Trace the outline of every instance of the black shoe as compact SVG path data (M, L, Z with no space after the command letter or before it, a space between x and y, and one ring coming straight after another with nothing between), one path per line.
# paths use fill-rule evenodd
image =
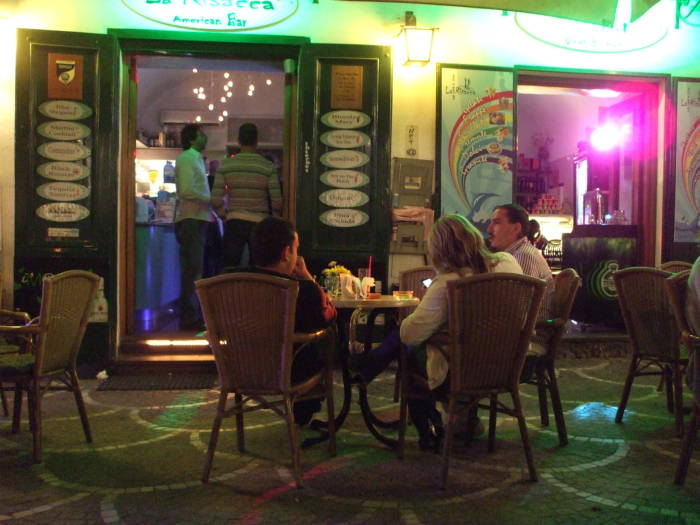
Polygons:
M305 400L296 402L293 406L294 418L296 424L300 426L304 426L308 424L313 417L314 413L321 410L321 400Z

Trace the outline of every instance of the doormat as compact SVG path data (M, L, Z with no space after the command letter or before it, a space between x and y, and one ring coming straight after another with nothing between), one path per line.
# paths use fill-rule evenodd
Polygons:
M102 391L118 391L141 390L145 391L166 390L176 390L209 389L213 388L217 382L218 377L213 374L161 374L157 375L117 375L110 377L98 385L97 390Z

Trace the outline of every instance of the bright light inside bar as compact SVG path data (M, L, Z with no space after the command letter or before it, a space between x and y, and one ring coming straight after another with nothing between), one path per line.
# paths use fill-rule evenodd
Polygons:
M209 103L211 104L208 105L208 108L211 112L214 108L214 104Z
M593 147L600 151L609 151L618 146L622 141L625 134L624 130L617 125L613 123L608 122L594 129L591 135L591 143Z
M232 98L232 92L230 91L229 90L226 94L226 96L230 98L231 96Z
M195 119L197 123L198 122L201 122L202 119L200 115L197 115Z
M222 96L220 100L223 103L227 102L226 101L226 97L224 97Z
M266 82L266 83L269 87L272 83L271 79L267 79Z
M197 68L193 68L192 71L192 72L196 74L198 71L198 69Z
M227 79L230 77L230 74L227 72L224 73L224 78Z
M228 111L226 110L225 109L222 113L222 114L224 117L228 116Z

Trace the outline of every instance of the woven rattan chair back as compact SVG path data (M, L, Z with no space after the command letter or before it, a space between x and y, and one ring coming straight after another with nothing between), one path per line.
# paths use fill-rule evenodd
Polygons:
M516 389L546 284L543 280L521 275L504 273L488 273L448 282L448 321L450 329L450 390L452 395L510 391Z
M686 334L699 335L694 333L686 316L686 304L688 292L688 280L690 272L688 269L674 274L665 280L666 289L678 331L681 335Z
M47 278L43 280L42 299L38 323L39 331L35 348L36 361L34 372L38 378L74 368L76 359L99 286L100 277L93 273L81 270L70 270Z
M630 267L614 273L614 279L623 318L636 356L650 356L663 359L677 360L679 355L679 336L670 302L667 295L665 280L672 274L666 271L648 267Z
M427 290L423 283L426 278L434 278L435 274L435 269L431 266L422 266L399 272L399 284L400 290L409 291L407 290L413 291L415 297L422 299Z
M569 320L577 292L581 285L581 279L577 273L573 268L566 268L556 275L554 281L554 291L551 304L550 314L552 319L563 321L557 325L557 330L553 330L547 334L547 356L553 359L555 356L556 349L563 335L565 327L565 322Z
M677 273L686 270L690 270L693 264L685 261L668 261L660 265L659 269L673 273Z
M207 335L215 358L222 390L252 394L279 394L289 390L292 358L292 343L298 283L293 280L257 273L232 273L201 280L196 282L197 291L207 327Z

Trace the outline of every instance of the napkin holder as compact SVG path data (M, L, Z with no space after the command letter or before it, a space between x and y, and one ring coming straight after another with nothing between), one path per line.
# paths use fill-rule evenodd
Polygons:
M362 292L362 288L360 279L356 277L349 273L340 274L340 278L341 296L344 298L348 298L353 299L359 297L364 297L364 294Z

